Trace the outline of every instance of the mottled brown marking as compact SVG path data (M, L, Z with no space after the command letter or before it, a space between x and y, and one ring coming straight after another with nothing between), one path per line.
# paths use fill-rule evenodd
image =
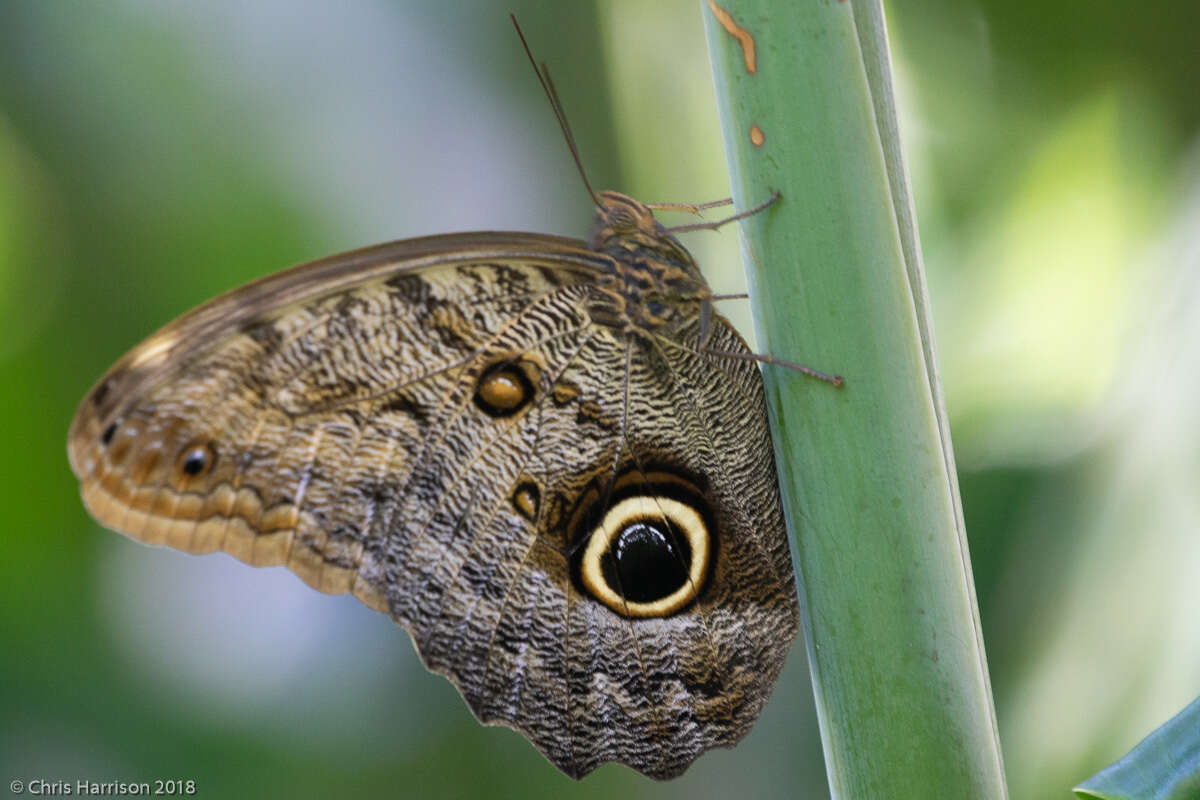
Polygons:
M109 381L103 381L94 391L92 395L92 401L94 405L98 407L102 405L109 392L110 386Z
M615 416L605 413L604 407L594 400L587 400L579 403L577 418L582 423L589 423L597 425L607 430L614 430L617 425Z
M115 443L108 449L106 454L107 460L114 466L119 466L123 464L131 449L134 441L133 437L129 435L121 435L112 439Z
M728 12L716 4L714 0L708 0L709 7L716 18L726 31L737 39L742 48L747 72L754 75L757 69L756 62L755 42L753 36L745 29L739 26Z
M556 406L563 406L571 402L579 396L579 387L561 380L555 383L552 392L552 399Z
M464 314L463 310L450 305L439 305L429 315L428 324L432 331L457 347L461 347L475 341L479 338L479 333Z
M139 484L145 483L159 465L162 454L160 447L150 447L138 454L129 468L130 477L133 482Z

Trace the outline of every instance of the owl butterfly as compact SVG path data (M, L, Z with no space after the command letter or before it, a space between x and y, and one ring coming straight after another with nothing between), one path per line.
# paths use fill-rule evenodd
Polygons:
M253 566L285 565L319 591L351 594L407 629L425 665L452 680L480 721L516 727L561 770L577 778L614 760L658 779L679 775L703 750L740 741L765 705L798 628L798 609L758 366L740 335L711 307L713 296L693 259L645 205L615 192L600 192L590 241L521 233L455 234L380 245L298 266L213 299L165 327L119 360L82 401L69 433L69 456L87 508L98 521L135 539L199 554L222 550ZM577 152L544 65L539 74L575 157Z

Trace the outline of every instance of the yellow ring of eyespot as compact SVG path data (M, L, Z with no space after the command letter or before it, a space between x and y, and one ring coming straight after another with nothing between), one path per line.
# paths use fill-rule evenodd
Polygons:
M630 617L665 617L682 608L698 595L706 576L711 552L708 528L703 517L692 507L671 497L638 495L623 499L608 510L601 521L592 531L581 562L580 571L582 582L595 597L617 613ZM688 579L673 593L652 602L637 602L625 600L610 587L602 575L601 560L618 534L632 521L643 519L665 519L669 521L687 537L691 552Z

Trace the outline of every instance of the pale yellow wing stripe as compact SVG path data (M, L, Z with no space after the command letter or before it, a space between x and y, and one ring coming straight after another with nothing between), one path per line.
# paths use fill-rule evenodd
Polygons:
M262 532L252 529L245 519L261 512L261 504L253 492L242 490L235 495L229 486L221 486L208 497L191 494L176 495L163 488L140 491L122 502L110 489L112 473L98 472L97 479L82 483L81 496L88 511L103 525L149 544L167 546L195 554L206 554L218 550L217 542L225 538L224 551L252 566L277 566L285 563L285 555L290 551L286 566L314 589L331 594L351 593L368 607L386 613L388 609L384 594L362 579L357 570L330 565L309 548L291 548L297 524L291 508L280 508L264 515ZM179 499L173 519L153 513L154 504L168 495ZM267 539L272 544L268 547L254 545Z

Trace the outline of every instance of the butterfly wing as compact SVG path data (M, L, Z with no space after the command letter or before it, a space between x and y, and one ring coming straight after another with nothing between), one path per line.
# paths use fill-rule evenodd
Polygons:
M606 262L574 240L524 234L465 234L413 240L334 257L264 279L210 302L164 328L118 362L83 401L70 430L69 454L85 503L99 522L139 540L199 553L223 550L252 565L285 565L322 592L349 592L407 628L428 667L451 678L480 720L515 726L561 769L576 777L614 759L655 777L675 776L708 747L733 745L748 730L768 696L797 628L797 609L756 366L695 352L698 331L686 329L670 339L631 337L591 320L592 277ZM651 525L683 508L678 526L661 526L672 541L700 531L711 558L681 581L697 591L668 615L632 616L638 598L604 604L583 575L589 542L605 511L624 498ZM716 349L745 351L741 338L718 317L709 342Z
M585 773L603 761L619 760L659 779L679 775L705 749L734 746L752 726L771 693L798 628L799 614L766 417L761 377L756 364L698 353L699 324L694 324L670 338L631 339L628 371L623 366L619 344L596 345L608 350L592 396L615 421L622 417L622 384L628 387L628 414L618 436L610 437L600 482L610 477L615 460L618 474L631 476L633 485L599 504L612 507L617 496L633 493L683 502L699 510L712 550L711 573L690 606L664 617L624 619L583 590L567 593L567 674L573 724L584 731L615 731L611 736L580 741L571 755L578 770ZM748 352L744 341L723 318L715 317L706 345L721 352ZM597 437L604 424L603 418L590 426Z

